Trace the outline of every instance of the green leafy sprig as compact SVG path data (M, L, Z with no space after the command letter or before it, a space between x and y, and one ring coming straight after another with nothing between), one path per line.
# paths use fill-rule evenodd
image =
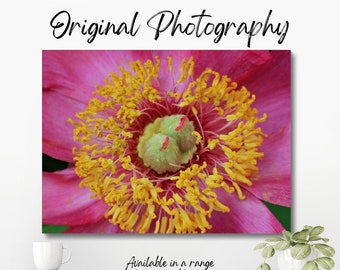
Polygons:
M262 250L261 254L264 259L263 263L257 267L257 270L271 270L270 265L265 261L269 258L273 257L277 252L287 250L285 249L291 248L290 254L293 259L300 260L306 259L314 250L320 256L306 262L301 270L314 270L323 269L328 270L333 268L335 264L332 258L334 256L335 252L334 248L326 244L329 240L328 238L324 238L320 236L324 231L324 227L320 226L313 227L311 226L304 226L302 230L294 233L285 230L281 233L283 237L271 237L258 244L254 248L254 250Z

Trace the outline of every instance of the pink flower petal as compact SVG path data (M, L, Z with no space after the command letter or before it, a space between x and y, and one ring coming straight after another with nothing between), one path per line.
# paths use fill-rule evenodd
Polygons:
M258 162L260 170L259 174L254 180L254 185L248 189L258 197L269 202L289 207L291 194L291 183L290 179L291 171L291 127L290 120L291 116L290 101L290 51L274 51L272 54L273 58L267 69L245 82L250 91L254 90L256 97L255 107L258 109L260 114L267 113L267 120L261 125L262 129L267 135L260 149L265 155L263 159Z
M215 211L213 212L211 220L212 228L208 233L245 233L249 234L272 233L280 233L284 229L280 223L262 202L245 190L243 191L246 196L246 199L242 201L238 199L236 195L234 194L227 196L219 196L219 198L224 198L220 201L231 208L231 212L227 213L228 214Z
M228 75L232 80L237 82L241 85L242 81L250 77L259 70L266 66L267 63L271 61L271 56L268 51L256 50L231 50L223 51L217 50L215 51L198 51L193 53L195 57L195 74L200 74L204 69L208 67L218 72L222 75Z
M43 88L46 89L55 91L86 104L91 97L96 85L102 85L110 72L115 72L119 73L119 66L123 65L127 66L129 62L141 58L142 60L148 58L151 52L131 51L107 51L95 50L91 51L81 50L63 50L59 51L47 50L43 52Z
M256 95L256 100L254 105L259 111L260 116L265 112L268 116L266 121L262 125L264 133L270 134L274 132L280 132L281 129L290 125L291 111L291 92L290 63L290 51L284 51L276 51L272 52L272 59L265 69L258 72L252 77L245 81L244 84L248 89L250 91Z
M291 172L290 149L290 128L288 127L281 131L281 133L276 133L265 139L266 141L262 148L265 154L264 158L257 163L260 169L259 173L253 181L254 185L248 188L252 193L261 199L274 204L290 207L291 203Z
M43 224L58 225L78 225L98 222L104 215L108 209L108 206L101 200L91 199L88 189L79 187L79 178L74 174L73 167L65 170L52 173L43 172L43 211L42 209L43 216Z
M74 126L68 122L68 118L73 118L76 112L84 110L85 106L80 102L56 92L52 91L43 91L43 103L42 126L42 147L43 153L57 159L69 162L73 162L72 148L78 144L73 139L73 132Z

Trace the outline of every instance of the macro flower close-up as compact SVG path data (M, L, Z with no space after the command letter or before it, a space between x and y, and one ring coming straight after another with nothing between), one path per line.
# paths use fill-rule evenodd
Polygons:
M43 50L42 55L42 133L43 164L42 185L42 228L58 226L65 233L180 233L278 233L283 230L282 213L287 224L290 220L291 192L291 148L290 51L284 50L217 50L171 51L137 50ZM47 168L49 163L62 164L52 168Z

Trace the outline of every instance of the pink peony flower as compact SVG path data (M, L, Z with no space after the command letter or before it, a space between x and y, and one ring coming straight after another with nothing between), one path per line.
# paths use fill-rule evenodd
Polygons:
M67 233L278 233L284 228L262 201L290 208L290 51L43 51L43 153L53 158L68 162L68 168L53 172L43 172L43 224L67 225Z

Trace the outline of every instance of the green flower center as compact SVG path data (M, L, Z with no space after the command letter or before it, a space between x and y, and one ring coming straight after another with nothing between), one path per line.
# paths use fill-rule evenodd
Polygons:
M195 129L193 123L184 115L179 114L157 118L154 122L147 125L144 130L143 135L139 138L139 142L137 148L139 157L142 159L145 166L150 167L159 174L167 172L175 172L180 169L182 164L188 163L196 150L196 137L194 134Z

